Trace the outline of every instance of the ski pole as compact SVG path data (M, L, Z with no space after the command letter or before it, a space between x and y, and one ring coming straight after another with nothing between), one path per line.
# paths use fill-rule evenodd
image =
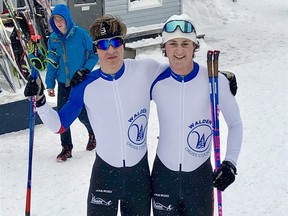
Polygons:
M26 194L26 201L25 216L30 216L31 200L31 195L32 175L32 161L33 155L34 135L35 124L36 110L36 96L31 96L30 99L30 111L29 109L30 114L29 129L30 127L29 140L29 150L28 169L27 189ZM37 56L38 52L38 48L36 44L40 37L39 35L34 35L30 37L34 44L34 55ZM32 67L31 70L31 75L35 81L38 77L38 71L34 68L36 67Z
M210 90L210 99L211 109L212 119L213 133L214 153L215 169L217 170L219 169L221 165L220 152L220 134L219 113L219 106L218 85L218 58L220 53L221 52L216 50L214 51L208 51L207 54L207 64L209 80ZM219 216L222 216L222 194L220 190L217 190L218 213ZM213 58L213 65L212 62L212 56Z
M30 99L30 111L29 109L30 114L29 129L30 127L29 140L29 150L28 169L27 189L26 194L26 201L25 216L30 216L31 198L32 172L32 160L33 154L34 134L35 123L36 109L36 96L31 96ZM31 74L35 80L37 77L37 73L35 68L33 66Z

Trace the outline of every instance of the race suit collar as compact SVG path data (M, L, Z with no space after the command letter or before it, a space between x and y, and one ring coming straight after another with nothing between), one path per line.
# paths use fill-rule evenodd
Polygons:
M176 80L180 82L187 82L191 80L196 77L199 71L199 66L195 61L194 63L194 67L192 71L188 74L184 76L182 75L177 74L174 72L173 72L171 68L169 68L171 73L171 76Z
M100 71L99 69L100 72L100 76L104 79L110 81L116 80L120 78L123 74L125 69L125 64L123 64L121 68L116 73L111 75L112 74L108 74L102 71L100 67Z

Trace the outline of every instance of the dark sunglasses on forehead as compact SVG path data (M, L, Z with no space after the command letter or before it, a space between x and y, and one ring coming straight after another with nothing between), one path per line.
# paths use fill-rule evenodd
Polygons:
M122 44L123 46L124 40L121 36L116 36L118 37L114 37L105 39L101 39L94 42L95 45L97 49L105 50L109 50L108 49L110 45L114 47L115 48L117 48L121 46Z
M164 25L163 30L164 31L168 33L172 33L175 32L178 27L184 33L192 33L194 31L195 33L195 29L194 27L190 22L183 20L171 20Z

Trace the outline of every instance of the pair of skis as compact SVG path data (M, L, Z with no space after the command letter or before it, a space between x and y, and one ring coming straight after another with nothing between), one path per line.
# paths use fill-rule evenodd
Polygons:
M6 29L3 23L1 18L0 24L1 32L0 44L1 52L4 57L3 59L6 73L10 79L6 82L14 84L12 89L15 93L15 85L13 81L13 77L16 76L18 79L19 85L21 88L21 84L20 79L25 85L27 76L27 74L30 69L30 64L27 49L29 38L27 38L20 26L20 20L22 21L22 17L18 16L14 8L11 0L3 0L9 13L9 17L3 18L7 20L12 20L14 28L13 32L11 34L11 38L17 38L13 43L6 33ZM22 54L17 53L16 50L22 50ZM25 65L26 69L21 66Z
M18 67L17 67L21 72L25 78L27 78L32 67L37 67L35 68L41 71L45 70L43 59L46 57L47 52L47 48L42 40L44 36L46 43L49 31L48 27L46 22L44 9L39 10L44 6L35 0L24 0L26 7L25 11L21 10L16 10L13 5L11 0L3 0L7 8L9 13L9 17L7 18L13 21L14 30L11 35L12 45L15 52L18 51L12 59L17 63ZM39 26L44 23L47 27L47 31L45 31L45 35L40 37L42 38L35 44L31 39L31 35L38 35L43 26ZM41 54L39 59L35 59L35 55L31 51L36 44L41 50ZM44 22L36 22L41 18ZM41 12L41 14L37 14L37 10ZM49 12L50 7L45 9ZM35 62L38 63L35 66ZM42 1L47 2L47 0ZM41 68L37 68L39 66Z
M207 65L209 81L210 89L210 99L211 109L212 119L213 133L214 155L215 169L217 170L219 169L221 165L220 152L220 132L219 117L220 109L219 111L218 79L218 60L220 52L220 51L216 50L212 51L210 49L207 53ZM222 194L220 190L217 190L218 213L219 216L222 216Z
M13 49L11 45L11 43L10 38L9 38L4 25L1 16L0 19L0 50L2 57L1 68L0 70L5 79L14 93L16 90L13 77L17 77L19 86L21 87L21 84L20 79L22 79L24 84L25 84L24 78L21 72L18 67L15 57Z

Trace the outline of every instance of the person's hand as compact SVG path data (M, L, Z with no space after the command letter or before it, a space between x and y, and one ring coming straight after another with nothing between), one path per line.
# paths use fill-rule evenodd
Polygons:
M55 97L55 90L53 89L47 89L48 96L53 97Z
M226 71L218 71L221 73L227 78L229 82L230 90L234 97L236 95L237 91L238 88L237 83L236 77L234 73Z
M237 170L236 168L231 162L227 161L223 161L219 169L214 171L212 175L213 186L219 190L223 191L231 184L235 181L235 175L237 175Z
M37 96L36 97L36 106L39 107L45 104L46 102L46 98L44 94L44 86L42 81L39 75L36 80L30 75L29 77L28 75L27 81L28 81L25 87L24 92L25 97Z
M70 86L73 87L80 83L81 82L86 78L86 76L90 71L87 69L82 69L84 70L80 70L76 71L76 72L73 76L70 82Z

